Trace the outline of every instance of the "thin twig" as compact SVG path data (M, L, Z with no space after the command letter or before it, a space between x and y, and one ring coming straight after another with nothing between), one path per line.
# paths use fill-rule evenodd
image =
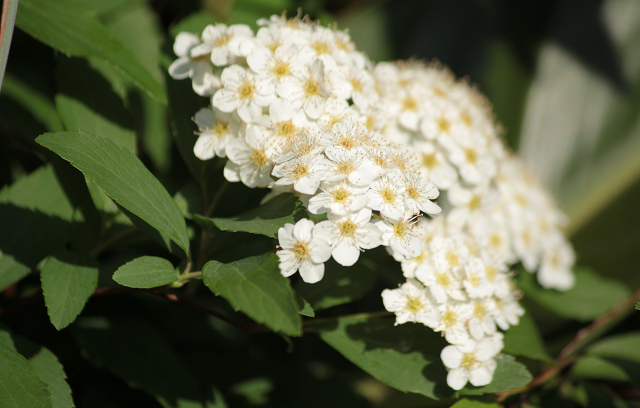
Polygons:
M93 258L97 258L100 254L110 246L122 239L134 233L137 229L136 227L132 227L115 234L106 240L101 242L98 242L94 248L89 252L89 256Z
M497 402L503 402L509 397L514 395L521 394L520 402L515 404L516 406L521 404L526 401L529 394L532 390L554 378L557 375L565 368L577 360L580 357L574 354L578 350L589 340L592 334L630 308L634 307L640 299L640 289L638 289L628 298L617 303L612 310L597 318L588 326L580 330L569 344L561 351L556 359L556 364L546 369L537 377L524 387L517 388L506 392L497 393Z
M181 304L188 306L192 308L206 313L228 323L235 327L248 332L253 333L262 331L262 326L256 323L246 324L236 321L216 311L184 297L180 297L174 294L164 293L156 293L156 295Z

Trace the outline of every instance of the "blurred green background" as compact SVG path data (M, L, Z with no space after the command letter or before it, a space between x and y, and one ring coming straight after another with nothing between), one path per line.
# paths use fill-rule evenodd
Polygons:
M287 10L291 16L301 9L302 13L349 30L357 46L375 61L414 58L442 61L459 77L469 77L491 100L498 121L504 125L506 142L523 156L533 172L550 189L569 218L568 230L578 256L577 264L624 283L632 290L640 286L640 212L637 204L640 197L640 0L392 0L388 1L290 0L77 0L86 4L168 89L170 99L174 85L164 71L175 57L170 49L175 35L179 30L199 31L212 21L255 25L255 20ZM91 300L85 313L108 314L121 319L122 339L143 341L160 329L194 374L221 388L229 406L355 406L419 407L427 403L423 397L398 393L371 379L313 335L296 341L296 352L288 355L283 341L275 336L249 336L203 316L172 308L141 296L119 299L115 308L113 298ZM90 105L120 119L113 124L117 132L137 132L139 155L173 194L191 179L171 135L169 110L176 116L180 107L164 107L134 88L111 67L99 61L70 60L16 29L0 100L0 188L43 165L32 139L43 132L63 129L53 101L57 94L81 97L83 80L98 97ZM68 330L57 335L46 321L46 314L35 307L9 319L13 328L50 347L65 365L78 407L158 406L146 393L127 387L127 379L87 367L78 350L66 347L68 343L90 344L90 326L101 322L87 320L72 333ZM541 327L547 340L561 344L583 326L577 322L559 321L538 310L537 317L551 319L548 326ZM330 313L338 314L379 307L379 296L366 297L356 305L339 306ZM234 186L232 191L246 193L248 208L262 193ZM633 314L616 330L621 331L638 326L640 320ZM202 97L183 108L188 116L207 101ZM65 75L78 79L78 89L61 87ZM232 205L220 207L221 214L238 212ZM116 267L123 260L112 259Z

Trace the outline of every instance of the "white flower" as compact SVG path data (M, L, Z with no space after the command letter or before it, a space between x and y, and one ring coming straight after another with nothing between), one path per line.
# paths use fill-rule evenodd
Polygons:
M313 52L309 47L300 47L292 43L278 47L273 53L270 49L260 47L254 48L247 58L247 63L252 70L257 74L263 84L267 84L275 89L276 85L292 75L303 71L305 67L314 57Z
M473 307L467 303L449 302L440 306L441 318L440 323L433 329L436 331L443 331L445 335L445 339L452 344L461 345L466 343L471 339L466 325L473 313Z
M212 99L212 105L224 112L232 112L237 109L238 114L244 122L250 123L262 114L262 107L268 106L277 97L273 93L273 88L261 85L254 74L237 65L232 65L222 72L221 80L224 87L216 92Z
M565 291L571 288L575 283L575 277L571 269L575 261L575 254L570 244L562 235L558 230L549 241L548 245L543 254L541 264L537 276L539 283L546 288L553 288L561 291Z
M273 176L280 178L273 184L277 186L283 186L293 184L295 190L301 193L311 195L315 194L319 187L321 178L326 170L327 165L327 161L323 156L319 155L308 155L276 165L272 172Z
M286 277L290 276L299 270L301 278L307 283L315 283L321 280L324 274L324 263L331 257L331 249L328 243L314 235L314 223L306 219L301 219L295 225L288 223L283 227L278 229L278 238L281 249L277 253L280 259L280 268L282 275Z
M191 51L191 56L196 57L210 54L212 63L218 66L224 66L229 64L229 56L240 56L239 46L242 40L247 37L251 37L253 34L252 30L248 26L240 24L234 25L228 27L224 24L217 24L214 26L209 24L204 30L202 36L203 43L195 47Z
M277 94L281 97L290 100L296 109L302 108L307 115L312 119L316 119L320 117L324 111L326 99L330 96L331 88L325 81L324 68L323 62L318 59L306 67L303 71L294 73L292 76L284 78L276 87Z
M247 130L245 140L239 139L234 139L229 142L226 149L226 153L229 158L224 170L224 174L229 182L241 181L249 187L266 187L273 181L270 176L271 168L272 164L271 159L274 149L268 137L268 132L264 128L254 125Z
M428 178L440 189L446 190L455 184L458 179L458 174L452 165L448 162L440 148L436 148L435 144L428 142L423 143L416 143L416 147L420 153L420 159L421 169L424 173L424 177Z
M169 74L175 79L180 79L191 78L194 91L199 95L204 96L212 95L221 85L218 78L214 75L213 68L208 58L191 58L190 51L200 43L199 38L191 33L181 32L176 37L173 48L174 52L179 58L172 63L168 69Z
M264 115L255 120L255 123L265 127L271 129L276 136L282 141L286 141L292 138L299 132L311 125L304 112L295 110L289 101L281 98L276 98L269 106L269 115Z
M360 187L369 186L374 180L376 176L374 172L376 166L359 151L351 151L334 149L330 151L325 151L326 156L330 161L323 179L325 181L334 182L346 179L355 185Z
M461 282L457 279L456 274L452 273L450 268L447 268L445 264L441 263L425 263L415 270L415 274L416 278L429 287L432 294L438 303L445 303L450 299L454 299L462 302L466 299Z
M222 112L216 109L203 108L196 113L194 120L199 128L200 132L199 137L194 146L194 153L200 160L208 160L215 156L222 157L226 157L225 148L229 141L237 135L240 125L232 114Z
M393 220L397 220L405 218L405 201L404 197L405 191L404 187L398 185L395 180L389 177L384 177L374 182L366 193L369 198L369 207L377 211L384 217Z
M420 237L413 230L413 226L416 221L411 215L409 217L396 220L389 219L379 220L375 223L382 233L382 244L385 246L390 246L393 251L395 256L402 257L407 260L417 256L421 253L421 244Z
M490 299L477 300L473 302L473 316L468 320L469 332L474 339L479 340L488 335L496 333L496 324L494 318L496 308L495 301L489 298Z
M485 275L487 268L481 259L473 256L465 263L463 268L464 272L464 277L463 284L469 297L473 299L478 298L484 298L492 295L494 291L491 283L487 280Z
M381 244L381 232L375 225L369 222L371 217L371 209L364 208L357 213L343 216L338 216L328 213L328 220L318 223L314 231L316 235L328 241L331 245L333 258L340 264L344 266L351 266L358 260L361 250L375 248Z
M321 186L322 192L316 195L309 200L308 211L314 214L321 214L329 211L335 215L345 215L358 212L368 204L369 199L365 194L367 188L357 187L346 180L334 183L323 183Z
M414 173L406 176L404 187L405 193L405 207L407 211L413 214L419 214L421 211L427 214L435 215L441 213L442 209L438 205L431 201L439 196L439 191L431 182L425 179L418 173Z
M441 353L441 358L445 366L450 370L447 377L447 384L452 388L456 390L460 390L469 382L475 386L481 386L489 384L493 380L493 375L497 365L493 357L496 355L495 347L491 340L487 338L477 342L470 340L466 343L462 345L453 345L445 347Z
M395 325L411 322L422 323L433 328L439 322L439 313L432 303L429 299L427 289L414 279L409 279L397 289L392 290L386 289L381 293L385 309L396 314L396 321Z
M495 305L496 303L495 320L498 326L503 330L507 330L512 325L517 325L519 322L519 317L525 313L524 309L518 303L513 294L501 299L494 296Z

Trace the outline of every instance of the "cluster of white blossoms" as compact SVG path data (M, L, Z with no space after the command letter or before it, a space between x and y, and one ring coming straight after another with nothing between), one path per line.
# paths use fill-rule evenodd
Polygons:
M444 335L449 344L440 355L449 372L447 383L456 390L468 383L478 386L491 382L496 365L495 357L503 347L501 330L517 324L524 311L518 303L519 294L511 280L509 266L519 261L531 272L539 268L538 279L543 286L562 290L573 286L573 250L560 230L565 220L548 195L526 172L519 160L504 148L488 101L465 81L457 81L450 72L436 64L408 62L374 64L355 48L347 32L321 26L306 19L281 15L257 21L260 27L256 34L246 25L207 25L201 37L188 33L179 33L173 47L178 58L168 70L175 79L191 78L195 93L211 98L211 107L198 110L194 118L200 132L193 151L199 159L227 158L224 177L252 188L272 188L265 200L284 192L294 192L314 217L283 226L278 232L280 268L285 277L298 272L306 283L316 283L324 277L324 263L331 258L345 267L356 263L362 251L383 245L400 264L407 281L397 289L382 291L383 304L396 315L396 324L419 322ZM440 213L444 214L431 219L420 215ZM438 205L433 202L441 194Z

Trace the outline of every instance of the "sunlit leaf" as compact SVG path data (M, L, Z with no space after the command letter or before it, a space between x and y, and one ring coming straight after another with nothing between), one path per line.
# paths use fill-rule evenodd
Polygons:
M113 275L113 280L124 286L135 288L151 288L166 285L177 280L177 273L171 262L162 258L150 256L144 256L135 259L120 267Z
M527 357L533 359L550 362L552 359L546 350L542 339L536 324L529 313L525 313L520 319L519 324L512 326L505 332L504 341L504 347L503 351L508 354Z
M3 390L0 400L1 404L8 407L33 408L52 408L51 395L46 384L41 381L34 368L27 359L12 349L0 343L0 386Z

